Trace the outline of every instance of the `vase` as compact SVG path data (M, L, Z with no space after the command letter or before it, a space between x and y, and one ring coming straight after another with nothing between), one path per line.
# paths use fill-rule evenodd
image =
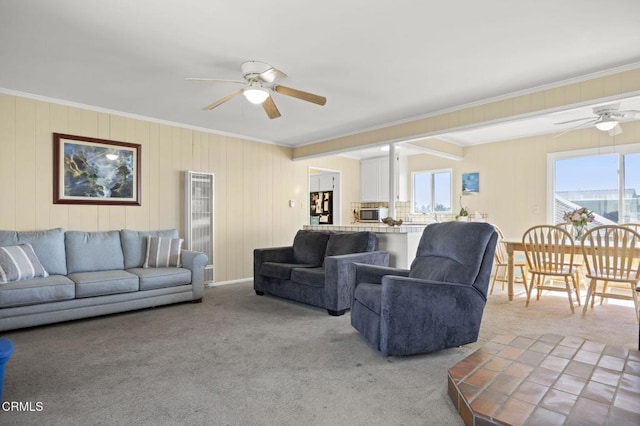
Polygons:
M573 224L573 234L574 240L579 241L582 239L586 231L586 226L582 224Z

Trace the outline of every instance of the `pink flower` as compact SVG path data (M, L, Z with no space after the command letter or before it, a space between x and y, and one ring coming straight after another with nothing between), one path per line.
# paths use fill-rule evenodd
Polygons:
M572 211L566 212L563 217L565 221L570 222L576 226L585 226L589 223L594 222L594 216L593 212L583 207L582 208L576 209Z

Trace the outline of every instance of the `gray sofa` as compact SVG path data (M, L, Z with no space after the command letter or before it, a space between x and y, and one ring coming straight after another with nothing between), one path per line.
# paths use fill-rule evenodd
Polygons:
M30 244L48 276L0 284L0 331L14 329L102 315L187 301L201 301L204 291L204 268L207 262L207 255L197 252L181 250L181 267L143 267L147 251L147 236L178 238L178 230L148 231L127 230L96 232L66 231L59 228L50 230L24 232L0 231L0 247L16 246L25 243Z
M330 315L337 316L344 314L351 306L352 290L352 271L349 265L354 262L365 264L387 266L389 261L389 253L378 251L378 239L373 232L330 232L310 230L298 230L292 246L258 249L254 249L254 289L257 295L270 294L326 309Z

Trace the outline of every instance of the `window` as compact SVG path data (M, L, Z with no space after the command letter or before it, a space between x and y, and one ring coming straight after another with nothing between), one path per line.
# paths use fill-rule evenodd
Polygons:
M423 214L435 212L450 212L452 203L452 184L451 180L452 174L451 170L435 170L431 171L416 172L412 173L413 188L412 201L412 214Z
M556 224L564 222L563 216L565 212L584 207L595 212L595 224L635 223L640 222L640 145L618 147L614 153L611 149L587 150L549 154L550 165L553 175L551 181L553 185L550 202L552 223Z

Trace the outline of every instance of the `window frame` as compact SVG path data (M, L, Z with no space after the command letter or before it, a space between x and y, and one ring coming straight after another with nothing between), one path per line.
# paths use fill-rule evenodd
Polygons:
M555 162L557 160L615 154L618 155L618 188L619 192L618 197L618 201L620 208L619 217L624 217L624 212L625 206L623 200L624 196L625 174L624 156L628 154L640 154L640 143L632 143L634 144L614 145L601 147L562 151L547 153L547 172L546 195L546 223L553 224L555 216L554 207L555 209Z
M449 213L453 212L453 168L442 168L440 169L434 169L415 171L411 171L411 200L410 213L413 215L418 215L438 213ZM431 177L430 182L431 200L430 200L432 208L431 212L415 212L415 193L416 189L415 184L415 176L419 174L423 174L425 173L430 173ZM434 196L435 192L435 181L433 177L435 174L448 172L450 176L449 183L450 181L450 210L446 211L434 211L433 208L435 204Z

